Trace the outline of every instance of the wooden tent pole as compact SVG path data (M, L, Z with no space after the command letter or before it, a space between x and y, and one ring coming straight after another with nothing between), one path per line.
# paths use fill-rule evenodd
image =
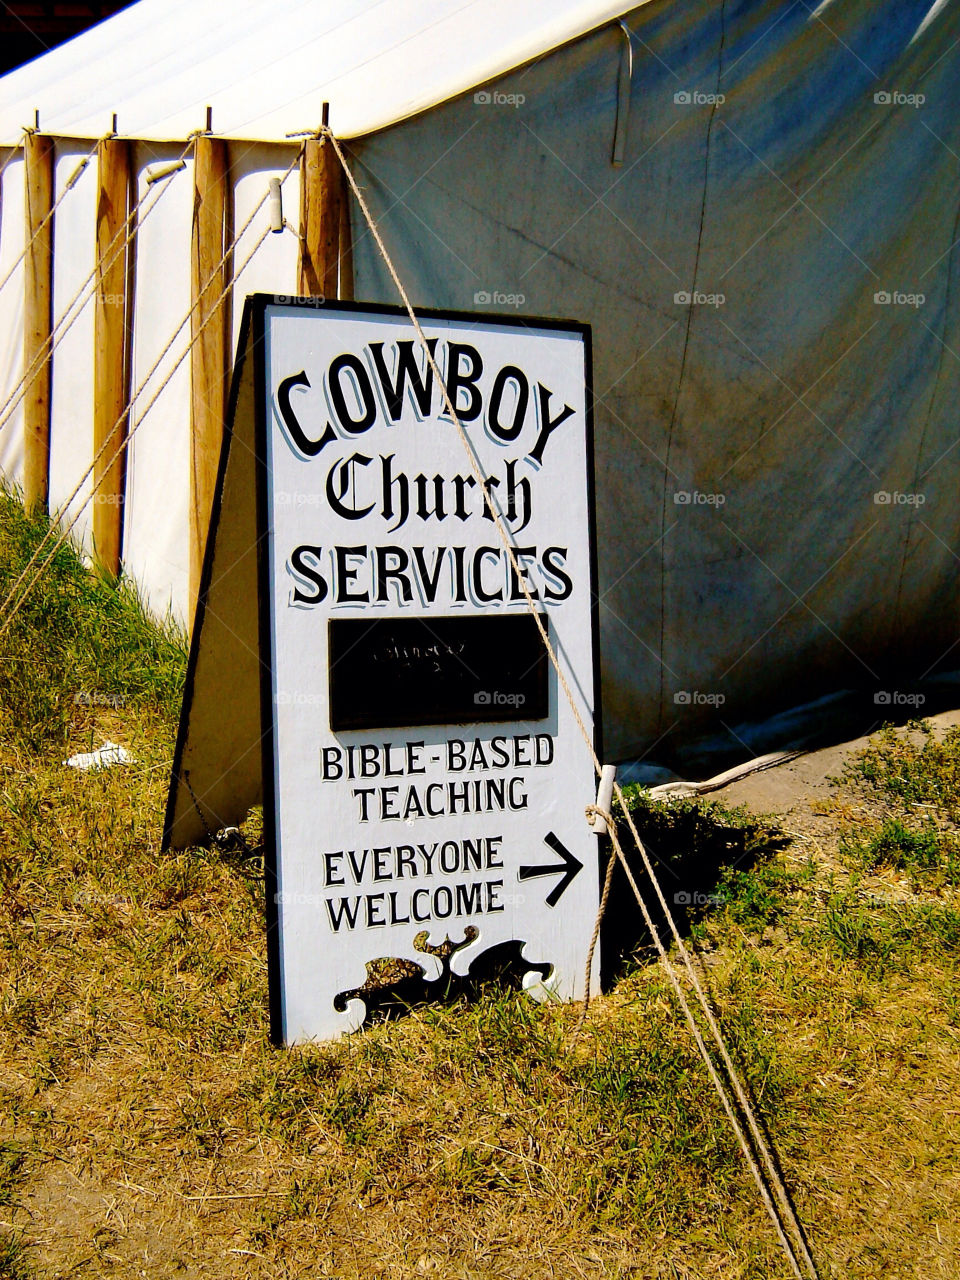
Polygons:
M100 141L98 148L98 192L96 218L97 281L95 304L94 401L94 493L93 532L95 553L101 565L114 575L119 573L122 535L125 470L125 450L117 451L126 440L129 387L128 333L129 319L128 265L126 252L117 252L128 215L131 178L130 148L128 141L110 137Z
M28 508L38 504L46 508L48 501L49 476L52 319L53 219L50 215L53 203L54 145L52 137L30 131L24 138L25 182L24 336L24 373L28 375L24 402L24 498Z
M298 278L298 293L304 296L320 296L331 299L338 298L341 214L344 197L342 170L334 149L324 137L306 139L301 160L300 177L300 244Z
M225 412L228 363L228 306L218 304L228 283L227 263L222 264L228 220L228 153L225 141L201 135L196 138L194 158L194 203L191 258L192 317L191 396L190 594L192 615L196 602L219 462Z
M354 279L352 233L350 214L349 192L344 181L340 203L339 288L339 299L354 300Z

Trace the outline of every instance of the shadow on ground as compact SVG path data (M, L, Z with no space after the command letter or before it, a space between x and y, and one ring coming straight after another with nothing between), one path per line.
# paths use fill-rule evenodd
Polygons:
M694 923L722 903L721 884L728 871L744 872L788 845L791 839L768 822L736 815L718 805L684 800L666 804L640 800L630 807L634 822L657 875L664 896L682 937L688 936ZM616 865L601 934L601 979L605 989L633 963L652 959L655 953L654 943L623 868ZM670 946L671 936L666 916L624 822L620 821L621 841L632 873L654 925L665 946ZM604 837L601 863L605 868L611 842Z
M639 796L631 806L636 827L657 872L662 890L682 937L689 935L693 923L724 900L720 889L725 873L746 871L787 844L790 839L763 821L746 818L714 805L683 801L654 804ZM442 968L440 979L426 982L423 969L408 960L385 957L369 962L367 979L361 986L339 994L334 1004L342 1010L351 998L361 998L368 1008L364 1026L404 1017L423 1005L473 1000L493 986L501 990L520 990L525 973L534 971L547 978L551 965L534 965L522 958L523 940L501 944L477 955L466 978L455 975L449 967L453 956L477 937L471 925L459 942L448 939L434 948L421 934L414 947L439 958ZM634 964L648 962L657 953L623 869L617 865L601 932L601 984L607 989ZM624 849L650 915L666 946L671 937L665 914L656 897L625 824L621 823ZM610 846L606 837L600 845L600 866L605 869Z

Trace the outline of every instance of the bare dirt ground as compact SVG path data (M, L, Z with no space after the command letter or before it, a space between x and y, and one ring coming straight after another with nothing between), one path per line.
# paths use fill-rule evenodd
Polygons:
M789 827L828 837L837 824L816 810L837 790L830 779L840 776L845 764L868 745L870 737L864 736L803 754L783 764L748 776L710 794L710 798L717 798L732 806L744 804L756 813L775 813ZM960 710L950 710L926 718L938 734L960 724Z

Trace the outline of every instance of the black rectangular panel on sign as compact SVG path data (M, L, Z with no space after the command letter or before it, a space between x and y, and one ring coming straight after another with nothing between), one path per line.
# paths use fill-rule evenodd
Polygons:
M332 619L329 623L330 718L333 731L547 719L549 712L548 657L535 620L529 613L498 616L442 616L365 619Z

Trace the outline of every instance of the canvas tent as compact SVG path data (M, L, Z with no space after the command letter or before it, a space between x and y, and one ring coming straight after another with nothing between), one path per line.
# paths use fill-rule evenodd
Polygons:
M226 14L216 0L145 0L0 82L0 143L5 145L0 216L0 312L0 394L5 402L23 373L23 130L36 122L55 144L53 313L56 318L95 264L97 180L93 164L66 190L79 162L112 126L132 140L136 194L145 198L131 260L130 383L136 389L190 308L192 153L150 205L148 180L181 154L212 108L211 133L228 140L231 225L241 228L269 182L295 165L301 132L317 129L323 102L415 305L458 309L515 308L519 315L571 317L593 325L605 754L609 760L658 753L707 729L743 737L738 725L854 684L887 701L957 652L958 448L958 156L960 152L960 5L954 0L742 0L654 0L630 9L596 0L239 1ZM186 616L190 473L190 364L182 362L129 445L123 509L123 561L156 608ZM53 351L49 501L57 507L91 460L94 323L88 307ZM299 175L295 166L282 185L288 231L263 239L236 292L297 290ZM354 296L396 302L383 262L352 201ZM21 410L0 425L0 470L14 482L23 474ZM240 263L268 224L264 207L233 254ZM189 342L189 327L159 364L161 381Z

